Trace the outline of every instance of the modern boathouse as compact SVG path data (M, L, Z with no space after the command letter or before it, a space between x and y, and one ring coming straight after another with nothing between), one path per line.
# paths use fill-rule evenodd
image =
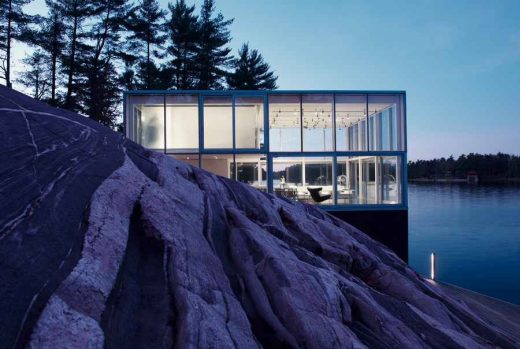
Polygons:
M125 93L124 110L126 136L147 148L168 154L175 158L219 175L246 183L260 190L310 204L314 204L347 221L392 248L407 261L408 231L406 157L406 96L404 91L225 91L129 91Z

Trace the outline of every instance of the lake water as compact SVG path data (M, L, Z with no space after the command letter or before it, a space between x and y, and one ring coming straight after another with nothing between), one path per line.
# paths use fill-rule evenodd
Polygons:
M520 304L520 187L508 186L473 186L461 184L452 185L436 184L409 184L409 263L420 274L429 276L430 253L435 251L437 259L437 280L453 284L514 303Z

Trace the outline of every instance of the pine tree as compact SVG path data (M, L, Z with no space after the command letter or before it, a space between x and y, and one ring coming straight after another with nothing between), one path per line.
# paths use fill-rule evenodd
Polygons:
M0 69L3 75L0 78L4 79L7 87L11 87L11 64L12 44L13 40L18 40L23 41L27 26L32 22L33 17L28 15L23 12L23 6L31 2L33 0L0 0L0 58L1 62Z
M45 98L48 103L55 106L59 104L57 96L59 69L59 62L63 55L66 46L65 39L65 28L63 15L61 11L61 7L57 6L52 0L46 0L48 12L46 17L36 16L35 22L38 23L37 29L29 30L28 44L38 47L47 58L45 62L49 66L45 68L48 73L50 93Z
M168 42L167 51L168 57L171 57L169 66L172 77L172 82L170 87L177 89L191 89L194 87L195 59L197 52L197 42L199 37L199 33L197 25L197 16L194 14L195 6L187 6L185 0L177 0L175 4L170 3L168 6L170 12L170 16L168 20L165 24Z
M219 89L223 88L223 83L227 74L227 68L229 68L232 58L229 56L231 49L225 46L231 41L229 27L234 20L225 20L221 12L214 16L215 9L214 0L204 0L199 19L199 36L197 53L195 59L197 65L196 74L196 88L203 90L206 89Z
M154 58L161 58L162 54L161 49L166 37L162 33L163 24L162 21L166 13L161 9L157 0L142 0L130 14L128 24L128 28L131 32L128 38L131 44L129 47L130 52L139 52L144 49L146 53L145 56L138 56L139 60L138 78L142 86L147 89L156 88L152 82L157 81L157 77L151 74L157 74L158 69L153 61Z
M32 55L27 57L22 60L27 68L21 73L19 78L15 81L32 90L34 99L41 100L46 98L48 94L50 85L49 80L50 73L49 68L49 56L44 52L40 50L35 50Z
M123 47L121 39L126 23L126 19L131 8L128 0L97 0L92 12L93 25L89 35L92 46L90 52L86 57L82 66L82 72L85 78L85 86L79 93L79 98L82 102L83 110L89 117L107 126L115 126L118 113L117 107L121 99L121 90L119 84L119 76L116 69L116 63L122 55Z
M63 17L63 21L65 32L65 36L67 44L61 58L61 68L66 77L65 95L63 105L66 109L77 111L81 111L81 107L78 99L78 93L84 84L81 73L80 68L84 63L85 57L91 49L88 43L88 38L89 34L84 26L86 21L91 17L95 8L95 3L90 1L76 0L49 0L49 2Z
M232 89L245 90L269 90L277 88L276 83L277 78L271 70L269 64L265 62L261 54L255 49L250 50L248 44L243 44L239 52L239 56L233 60L234 71L227 77L228 86Z

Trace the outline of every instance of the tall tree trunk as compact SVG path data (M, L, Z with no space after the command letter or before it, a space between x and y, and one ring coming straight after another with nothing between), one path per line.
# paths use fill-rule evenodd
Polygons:
M35 93L35 99L39 100L40 99L39 94L39 83L40 77L38 69L36 72Z
M7 39L6 60L6 75L5 73L6 85L9 89L10 88L12 87L10 79L10 72L11 46L12 16L12 0L9 1L8 14L7 35Z
M51 104L55 106L57 105L56 100L56 76L57 62L57 58L58 52L57 45L55 42L52 54L52 58L51 77Z
M71 51L69 59L69 70L68 75L67 92L65 100L65 107L68 108L72 107L72 100L71 102L72 95L72 91L73 79L75 67L75 60L77 33L78 16L74 16L73 32L71 44Z
M150 89L150 40L148 40L147 43L147 57L146 76L146 83L147 89Z
M57 24L58 18L56 14L54 14L53 31L53 37L51 57L51 104L55 106L57 105L56 96L56 78L57 62L59 51L58 53L59 47L58 49L59 44L58 41L59 41L58 37L59 33L57 28Z

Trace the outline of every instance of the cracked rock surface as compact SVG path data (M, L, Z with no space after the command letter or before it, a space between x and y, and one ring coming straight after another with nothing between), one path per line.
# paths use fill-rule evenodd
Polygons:
M164 155L148 151L82 116L48 106L0 86L0 348L367 348L518 348L520 344L483 314L421 278L392 252L353 227L313 207L281 199L177 161Z

